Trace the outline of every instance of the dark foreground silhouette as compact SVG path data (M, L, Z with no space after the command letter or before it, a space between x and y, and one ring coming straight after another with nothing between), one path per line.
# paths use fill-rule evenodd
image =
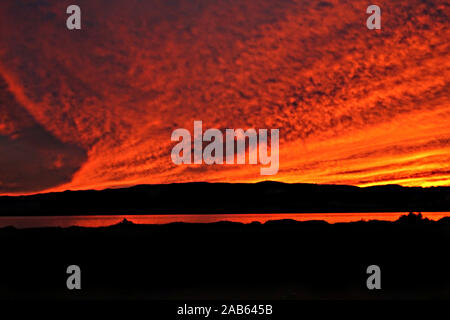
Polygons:
M0 229L1 256L0 271L0 299L251 299L450 299L450 265L448 248L450 244L450 218L433 221L411 214L393 222L378 221L332 224L321 221L298 222L287 220L247 224L224 222L205 224L136 225L127 221L114 226L99 228L48 228L19 230L11 227ZM66 289L67 267L73 264L81 266L82 288L79 292ZM381 290L367 290L367 266L375 264L381 267Z
M270 181L252 184L214 183L190 183L159 185L144 185L121 189L111 189L99 191L71 191L15 197L0 197L0 214L8 216L35 215L39 216L48 215L131 214L209 214L252 213L353 212L386 212L435 211L450 212L450 187L435 187L427 188L392 185L362 188L353 186L301 184L288 184Z

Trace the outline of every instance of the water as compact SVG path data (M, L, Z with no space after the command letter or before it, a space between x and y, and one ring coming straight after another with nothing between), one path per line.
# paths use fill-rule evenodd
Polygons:
M43 216L31 217L27 216L17 217L0 217L0 227L11 226L18 228L47 227L68 227L73 226L96 227L107 226L116 224L126 218L128 220L138 224L164 224L176 222L199 223L208 223L220 221L229 221L246 223L250 223L256 221L263 223L269 220L291 219L299 221L316 220L324 220L330 223L358 221L363 220L376 220L395 221L405 212L380 212L378 213L301 213L279 214L220 214L198 215L105 215L89 216L85 215L73 216ZM434 220L438 220L443 217L450 216L450 212L421 212L424 217Z

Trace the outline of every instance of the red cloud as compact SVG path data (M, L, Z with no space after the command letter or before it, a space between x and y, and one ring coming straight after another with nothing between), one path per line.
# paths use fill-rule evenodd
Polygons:
M211 166L196 168L173 165L170 156L172 131L179 127L190 128L194 120L202 120L208 128L280 128L280 171L270 179L289 182L342 183L361 185L396 183L406 185L450 185L449 165L450 111L449 95L448 4L444 1L381 1L382 30L368 30L365 25L367 3L363 1L329 1L325 2L249 0L227 2L198 0L164 1L111 0L77 1L82 10L82 31L70 31L65 28L65 8L62 2L3 0L0 5L0 74L5 84L0 86L1 193L22 193L53 190L99 188L138 184L195 181L259 181L259 166Z

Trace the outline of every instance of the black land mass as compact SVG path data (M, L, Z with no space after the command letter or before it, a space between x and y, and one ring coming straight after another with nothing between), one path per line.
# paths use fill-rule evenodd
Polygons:
M450 241L450 218L432 221L415 214L401 217L397 222L375 221L331 224L321 221L300 222L285 220L246 224L226 222L207 224L176 223L165 225L137 225L127 221L110 227L92 228L81 227L21 229L10 227L0 229L1 256L0 271L0 299L12 300L31 299L49 300L110 299L148 299L152 300L171 299L186 301L190 299L254 299L258 301L282 299L403 299L450 299L450 264L448 256ZM66 288L66 268L73 263L81 267L81 291L71 291ZM367 267L374 264L381 268L381 290L367 290Z
M192 183L157 185L143 185L127 188L96 191L71 191L23 196L0 196L0 215L6 216L47 215L132 214L188 214L271 213L334 212L371 212L450 211L450 187L433 187L427 188L390 185L360 188L355 186L335 185L289 184L274 182L263 182L254 184L210 183Z

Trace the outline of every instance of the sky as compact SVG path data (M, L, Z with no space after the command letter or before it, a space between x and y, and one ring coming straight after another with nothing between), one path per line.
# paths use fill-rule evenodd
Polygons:
M362 186L389 184L424 187L450 185L450 106L449 3L441 0L376 1L381 10L381 30L369 30L366 25L368 2L359 0L308 1L304 0L147 0L78 0L74 1L38 0L1 0L0 5L0 194L26 194L55 191L125 187L133 185L199 181L220 182L252 182L271 180L293 183L348 184ZM192 131L194 120L202 120L204 128L279 129L279 172L272 176L260 176L260 165L175 165L169 156L176 142L171 141L171 133L179 127ZM82 13L82 30L66 29L66 8L73 3L79 5Z

